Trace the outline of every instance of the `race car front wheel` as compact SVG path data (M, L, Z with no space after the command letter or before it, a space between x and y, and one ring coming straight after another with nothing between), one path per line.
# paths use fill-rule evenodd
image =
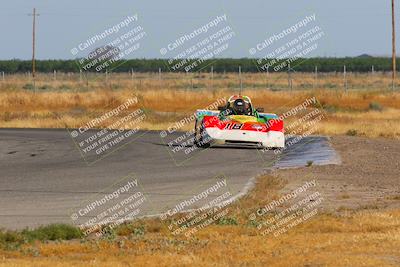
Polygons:
M195 135L194 142L197 147L206 148L210 147L210 143L206 136L207 135L203 121L200 122L196 120L195 129Z

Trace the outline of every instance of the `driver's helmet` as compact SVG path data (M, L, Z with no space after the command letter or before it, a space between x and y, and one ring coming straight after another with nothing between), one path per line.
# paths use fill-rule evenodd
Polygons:
M250 98L246 96L234 95L229 98L228 103L227 103L229 108L233 110L233 112L237 115L251 115L252 113L252 107Z

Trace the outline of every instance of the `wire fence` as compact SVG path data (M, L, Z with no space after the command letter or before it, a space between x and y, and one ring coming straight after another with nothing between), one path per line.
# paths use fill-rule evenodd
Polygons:
M318 90L377 90L382 91L399 88L400 83L396 81L395 88L392 88L391 72L378 72L373 70L367 73L347 72L345 66L342 72L318 73L317 67L314 72L296 72L290 69L286 72L273 73L269 72L249 73L244 72L238 73L224 73L202 72L184 73L164 72L160 71L144 73L131 71L127 73L116 73L108 72L96 73L92 72L70 73L59 72L55 70L51 73L37 73L34 80L30 72L19 74L11 74L0 72L0 90L33 90L37 91L50 90L76 90L107 89L116 90L126 88L130 89L143 90L149 89L194 90L243 89L281 91Z

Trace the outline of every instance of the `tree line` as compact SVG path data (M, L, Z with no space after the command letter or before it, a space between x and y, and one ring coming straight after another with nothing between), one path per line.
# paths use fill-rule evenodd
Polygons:
M313 72L317 66L318 72L342 72L345 65L347 71L358 72L371 72L372 68L376 71L392 71L391 58L383 57L357 57L335 58L328 58L299 58L291 62L290 66L291 70L298 72ZM265 64L266 60L258 61L257 59L245 58L237 59L225 58L219 59L211 59L203 61L195 67L189 70L194 71L210 72L212 66L213 71L218 73L227 72L237 72L240 65L243 72L257 72L266 71ZM160 69L162 72L171 71L185 72L185 68L173 68L173 63L165 59L131 59L127 60L119 60L115 61L107 68L100 71L125 72L158 72ZM76 72L83 71L82 65L80 59L74 60L36 60L36 71L47 73L55 71L60 72ZM0 60L0 72L11 73L23 73L30 72L32 67L32 62L29 60L22 60L15 59L11 60ZM275 71L284 72L288 71L288 67L276 69L271 65L268 71L273 72ZM88 71L97 71L93 69ZM282 59L280 62L286 61ZM188 60L187 64L191 64Z

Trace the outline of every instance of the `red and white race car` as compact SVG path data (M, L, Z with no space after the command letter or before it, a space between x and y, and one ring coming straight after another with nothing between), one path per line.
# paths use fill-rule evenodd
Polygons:
M250 145L261 146L267 148L284 148L285 144L283 121L279 119L276 114L264 113L262 108L254 109L249 97L239 95L235 95L230 97L225 106L218 107L218 111L210 110L196 110L195 138L195 144L199 147L208 147L211 145Z

